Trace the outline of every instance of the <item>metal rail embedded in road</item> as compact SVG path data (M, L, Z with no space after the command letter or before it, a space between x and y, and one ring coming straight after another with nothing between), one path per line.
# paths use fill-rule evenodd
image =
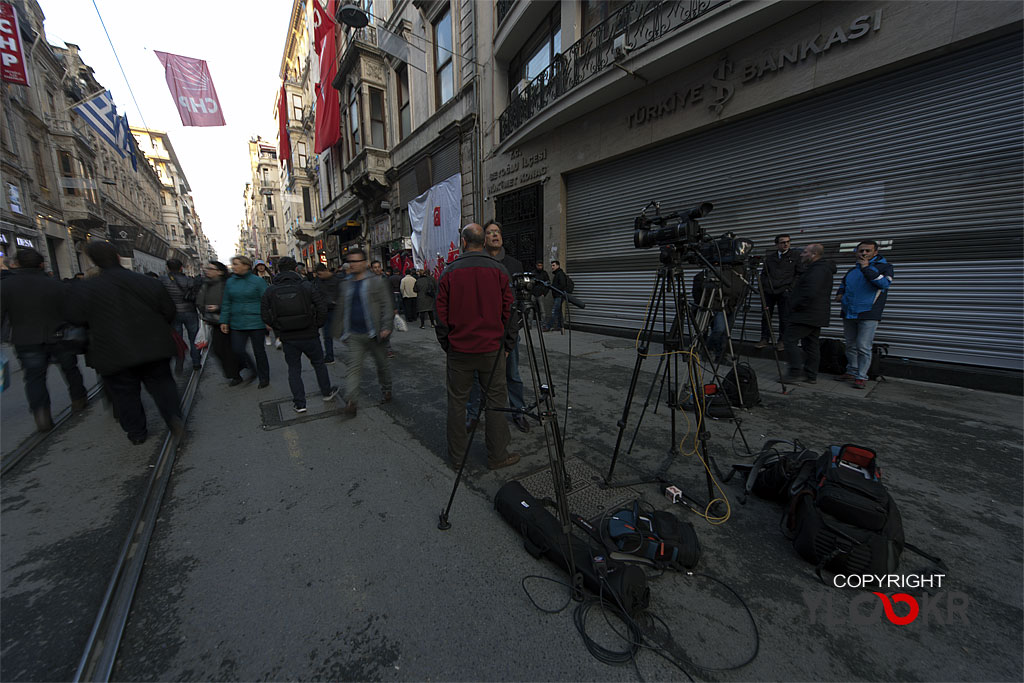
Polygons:
M104 596L90 635L73 679L75 683L82 681L109 681L157 519L170 478L180 437L174 430L169 430L147 483L144 493ZM182 423L186 422L192 406L202 370L192 373L181 401Z
M70 419L73 414L72 408L69 406L59 413L53 421L53 427L45 432L34 432L15 448L8 457L4 458L0 470L0 476L5 475L35 449L39 446L52 434ZM87 393L87 402L89 402L102 391L102 382L98 382Z

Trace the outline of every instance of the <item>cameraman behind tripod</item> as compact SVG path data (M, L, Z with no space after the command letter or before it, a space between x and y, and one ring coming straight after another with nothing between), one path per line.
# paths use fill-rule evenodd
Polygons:
M697 307L695 319L706 320L702 313L714 313L710 325L700 325L699 333L707 332L706 344L710 358L716 365L726 360L728 347L727 340L730 336L736 310L745 293L743 277L744 263L736 263L731 265L722 265L718 270L721 276L721 281L706 268L695 275L692 284L692 293Z

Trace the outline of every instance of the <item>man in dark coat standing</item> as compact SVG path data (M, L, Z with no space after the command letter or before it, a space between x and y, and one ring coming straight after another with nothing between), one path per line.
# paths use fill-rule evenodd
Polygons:
M74 412L82 410L87 406L87 394L75 353L61 342L59 330L65 322L65 300L70 288L81 284L69 285L47 276L42 268L44 261L40 253L32 248L19 248L16 257L17 269L12 270L0 289L0 317L9 321L12 327L12 341L22 366L27 400L38 430L42 432L49 431L53 426L46 380L49 362L54 359L60 367L69 391Z
M798 277L790 296L790 314L783 341L790 371L783 381L790 382L803 381L812 385L816 380L820 356L819 340L820 329L828 325L830 313L832 280L837 269L834 263L823 260L824 247L818 243L806 246L801 255L803 270ZM803 354L800 347L802 342Z
M117 252L111 243L95 241L86 245L86 254L100 270L99 274L71 288L69 312L71 322L89 325L89 345L85 362L101 375L114 404L121 425L132 444L143 444L148 436L147 423L140 392L143 383L170 429L180 435L183 429L176 386L170 368L169 359L176 354L171 325L176 315L175 304L161 281L125 269L120 264Z
M775 248L765 256L760 282L765 301L765 309L762 313L761 332L760 340L754 347L759 349L769 345L771 340L770 319L773 311L777 309L779 323L778 350L784 350L781 340L784 336L788 320L788 301L790 292L795 283L800 256L791 247L791 237L787 234L782 234L775 237Z

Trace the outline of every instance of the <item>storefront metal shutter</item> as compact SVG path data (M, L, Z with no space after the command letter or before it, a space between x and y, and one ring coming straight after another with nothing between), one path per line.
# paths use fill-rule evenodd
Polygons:
M431 156L432 176L432 184L437 184L460 172L459 141L455 140L451 144L435 153Z
M716 209L701 222L710 237L729 230L754 241L756 254L765 254L777 233L790 233L797 247L821 241L839 268L835 285L853 262L850 243L863 238L892 241L882 254L895 265L895 280L875 341L891 344L891 356L1021 369L1024 322L1024 235L1022 113L1021 34L1016 34L638 153L567 175L567 269L588 309L573 312L576 322L606 328L639 328L658 266L657 249L636 250L632 241L634 219L649 201L658 200L664 213L710 200ZM755 301L744 328L747 340L758 337L760 306ZM842 337L838 303L824 336Z

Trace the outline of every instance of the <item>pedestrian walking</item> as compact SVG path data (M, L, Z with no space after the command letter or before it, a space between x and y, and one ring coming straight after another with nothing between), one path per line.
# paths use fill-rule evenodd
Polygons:
M278 262L278 273L272 285L266 289L261 298L261 315L263 322L273 328L277 336L282 342L283 352L288 368L288 380L293 399L293 407L296 413L306 413L307 407L301 365L302 355L306 356L312 365L324 401L334 400L339 388L331 386L319 339L320 330L327 319L327 304L320 292L313 284L299 275L295 270L296 262L292 257L282 257Z
M340 282L332 333L346 343L348 350L347 374L345 392L346 405L344 411L346 415L356 416L359 397L359 388L364 358L368 354L373 356L384 403L392 399L392 384L389 363L384 344L393 331L394 319L392 313L390 292L384 279L373 275L369 272L366 254L361 248L355 248L348 251L345 257L351 275Z
M148 436L147 421L141 398L141 386L145 385L168 427L180 436L183 430L176 385L170 367L170 358L176 354L176 346L172 336L172 324L178 312L163 282L122 268L116 249L109 242L93 241L86 246L86 254L99 269L99 273L69 288L69 317L73 323L87 325L89 329L89 343L85 362L101 375L122 428L132 444L143 444Z
M62 341L62 330L66 323L66 297L70 291L82 283L66 284L47 277L42 268L44 261L42 255L33 248L20 247L15 257L16 268L3 271L7 274L0 289L0 319L10 326L11 341L21 364L27 401L38 431L49 431L53 426L50 397L46 382L49 363L54 360L59 366L68 389L74 411L81 411L87 406L87 394L75 352Z
M559 292L564 292L569 293L572 288L568 277L560 265L560 261L556 260L551 260L551 267L552 271L551 278L551 285L561 291L557 292L553 292L553 302L550 316L543 331L556 331L561 332L563 327L563 310L564 296Z
M176 316L172 326L177 334L184 339L189 350L193 371L201 370L201 351L194 345L199 326L199 318L196 308L196 299L200 284L193 278L183 273L181 260L171 258L165 262L167 273L160 278L176 307Z
M252 261L247 255L237 255L231 259L232 276L228 278L223 295L220 320L220 329L225 334L230 334L232 347L241 368L249 368L259 380L259 388L269 387L269 363L262 342L264 335L270 328L263 323L260 308L262 295L268 286L264 279L254 274L251 269ZM247 342L252 348L253 357L250 357L246 350ZM241 381L232 380L231 386L237 386Z
M431 327L435 328L434 309L436 293L436 283L426 270L421 270L414 286L414 291L416 294L416 307L420 322L420 329L424 328L426 320L429 318Z
M231 347L230 335L222 332L220 325L221 308L225 286L229 275L227 267L221 262L214 260L204 266L204 280L196 301L201 318L208 326L210 352L217 358L225 378L232 381L237 380L236 384L242 381L238 359Z
M332 366L335 362L334 345L334 339L331 333L331 328L338 292L340 277L331 272L326 265L321 263L316 266L316 276L313 285L325 302L327 311L326 319L321 329L322 334L324 362Z

